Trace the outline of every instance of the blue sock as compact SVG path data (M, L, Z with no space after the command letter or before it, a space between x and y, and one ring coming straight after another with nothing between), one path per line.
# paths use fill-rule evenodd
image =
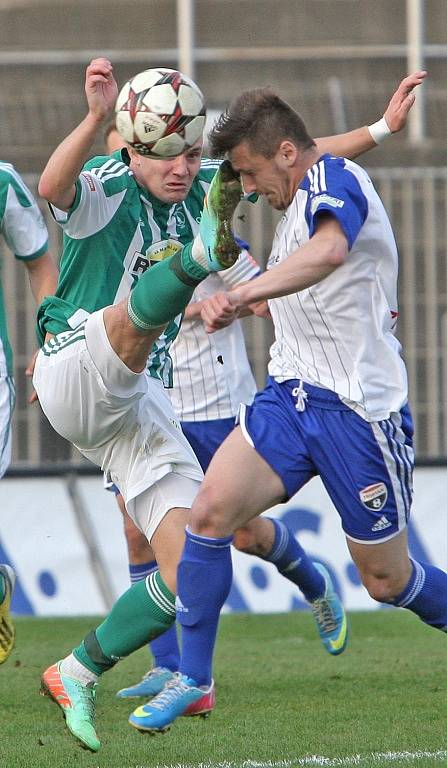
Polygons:
M392 601L394 605L406 608L417 614L422 621L435 628L447 632L447 573L429 564L412 560L412 573L409 581L403 592Z
M193 534L186 529L186 538L182 558L178 567L177 621L182 625L182 659L180 667L181 672L194 680L197 685L210 685L212 676L212 661L220 611L230 591L232 579L232 566L230 545L233 537L215 538L204 537Z
M296 584L303 594L307 601L311 602L324 594L326 586L324 577L316 567L289 529L277 519L269 518L275 527L275 539L271 552L262 559L274 563L280 573L286 578Z
M180 661L180 651L178 643L177 632L175 622L168 630L150 642L148 645L153 657L155 667L164 667L174 672L178 670ZM129 563L129 569L130 579L132 584L143 579L152 572L158 569L156 560L141 564L135 564Z
M131 585L147 577L151 572L155 571L158 567L157 562L155 560L140 564L134 564L129 562L128 566Z

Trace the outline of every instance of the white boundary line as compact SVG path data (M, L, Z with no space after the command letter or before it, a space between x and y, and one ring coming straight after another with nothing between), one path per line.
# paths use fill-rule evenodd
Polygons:
M335 768L339 766L378 766L390 763L416 763L424 758L438 761L447 759L447 750L437 750L439 751L393 752L375 752L364 755L359 754L350 756L333 758L316 755L301 757L293 760L267 761L255 761L249 760L238 763L229 761L219 763L205 762L192 765L179 763L172 765L159 766L156 768L293 768L317 766L322 766L328 768ZM134 768L147 768L147 766L138 765Z

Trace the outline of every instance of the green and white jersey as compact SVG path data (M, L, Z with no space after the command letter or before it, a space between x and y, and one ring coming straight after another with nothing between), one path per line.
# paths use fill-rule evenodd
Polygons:
M0 231L7 245L17 259L24 261L31 261L43 255L48 250L48 234L43 217L31 193L13 166L8 163L0 162ZM0 377L11 376L13 372L11 347L8 337L6 315L2 287L0 282Z
M90 313L120 301L127 296L140 275L155 262L170 256L196 236L206 191L219 165L218 161L203 160L200 170L185 201L173 204L161 202L138 184L129 166L129 155L125 149L110 156L98 156L87 162L76 183L75 199L68 214L52 207L53 216L63 228L64 236L59 282L55 297L48 297L39 309L38 322L41 337L46 331L54 333L76 327ZM181 321L180 314L165 330L154 345L148 363L150 374L162 379L166 387L171 385L172 365L168 352L169 345L177 335Z

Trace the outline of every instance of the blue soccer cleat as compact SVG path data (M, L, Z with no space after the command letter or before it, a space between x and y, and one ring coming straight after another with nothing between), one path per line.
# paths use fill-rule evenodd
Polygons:
M137 708L130 716L129 722L132 726L143 732L164 732L168 729L178 716L208 715L215 706L215 689L213 680L209 687L203 686L197 688L195 681L179 673L175 673L173 679L167 683L163 691L150 702Z
M129 687L119 690L116 695L119 698L137 698L139 697L150 698L155 696L161 692L166 684L173 678L174 673L166 667L154 667L145 674L139 683Z
M4 585L4 595L0 605L0 664L3 664L9 657L13 649L15 641L15 630L10 613L10 604L16 578L13 568L8 565L0 565L0 576L3 577Z
M243 192L239 176L233 169L229 161L225 160L221 164L212 181L205 199L199 229L199 238L202 243L209 271L217 271L231 267L238 259L240 252L240 248L236 242L232 230L232 223L233 215L243 195Z
M310 606L315 619L320 637L325 648L331 655L337 655L341 653L345 650L348 640L348 627L347 618L341 601L334 588L330 575L326 569L322 564L315 562L314 565L324 577L326 584L325 592L323 596L311 602Z

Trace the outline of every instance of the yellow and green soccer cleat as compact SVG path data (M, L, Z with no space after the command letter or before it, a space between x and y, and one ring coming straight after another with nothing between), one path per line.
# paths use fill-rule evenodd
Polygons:
M95 730L95 708L96 688L95 684L84 685L77 680L61 673L60 668L61 661L51 666L42 674L40 694L51 697L62 709L69 730L83 745L92 751L97 751L101 746Z
M348 640L348 627L347 618L341 601L334 588L330 575L326 569L322 564L315 562L314 564L324 577L326 585L324 595L311 602L310 606L316 622L320 638L326 650L332 655L337 655L341 653L345 650Z
M7 565L0 565L0 577L3 577L4 587L4 593L3 598L0 603L0 664L3 664L9 657L13 649L15 641L15 630L10 613L10 608L11 598L15 583L15 574L13 568Z
M229 161L225 160L221 164L212 181L205 199L199 229L199 237L203 246L210 271L217 271L231 267L238 259L240 252L240 248L236 242L232 230L232 223L233 215L243 195L243 192L239 176L233 169Z

